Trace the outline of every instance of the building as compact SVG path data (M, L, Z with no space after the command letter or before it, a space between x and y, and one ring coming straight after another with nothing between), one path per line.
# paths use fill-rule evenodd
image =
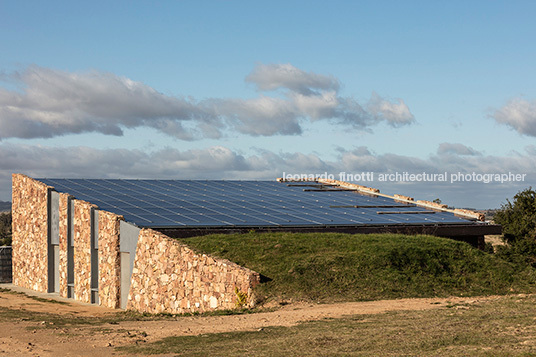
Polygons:
M465 210L449 210L445 206L400 195L389 196L367 187L331 180L288 182L284 180L270 181L127 180L36 179L14 173L12 206L13 222L13 284L42 292L57 293L61 296L113 308L131 309L153 313L165 312L174 313L236 308L237 293L247 294L250 304L254 303L253 289L260 281L260 274L229 261L198 253L173 238L225 232L272 231L292 231L309 232L330 231L354 233L390 232L414 234L430 234L464 240L476 245L482 244L485 234L500 234L500 227L482 222L484 216Z

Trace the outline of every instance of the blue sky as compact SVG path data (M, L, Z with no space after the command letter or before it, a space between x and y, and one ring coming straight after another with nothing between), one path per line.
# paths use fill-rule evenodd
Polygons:
M361 182L387 193L403 193L419 199L441 198L445 203L459 207L493 208L536 181L536 49L532 44L536 34L535 3L531 1L386 1L202 2L171 1L158 3L136 2L0 1L0 200L10 200L10 174L17 171L35 177L96 177L206 179L273 179L285 173L310 174L371 171L376 174L401 172L418 173L506 173L527 174L522 182L491 183L473 182Z

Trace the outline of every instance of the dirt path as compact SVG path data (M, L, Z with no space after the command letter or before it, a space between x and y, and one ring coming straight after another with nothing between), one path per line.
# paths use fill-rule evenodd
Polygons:
M427 310L443 308L450 304L459 304L464 303L471 304L498 298L496 297L462 298L455 297L443 299L408 299L328 304L311 304L299 303L286 305L274 311L240 315L183 317L176 320L166 321L146 321L141 325L136 322L122 322L118 328L135 329L141 329L148 334L146 340L150 341L157 340L169 335L195 335L224 332L253 330L270 326L292 326L305 321L318 320L329 318L338 318L351 315L376 314L392 311L411 310Z
M21 316L28 316L28 312L56 314L68 319L82 316L103 317L113 317L118 312L105 308L72 302L67 305L36 300L24 295L0 291L0 355L61 356L74 356L81 355L90 356L121 355L114 351L114 347L134 343L141 344L158 340L167 336L190 335L236 331L255 330L270 326L291 326L306 321L328 318L337 318L349 315L385 313L389 311L412 310L425 310L445 308L449 304L473 304L501 298L497 297L426 299L408 299L329 304L322 305L301 303L285 305L274 311L251 314L220 316L204 316L178 317L164 320L142 321L124 321L94 325L82 325L62 327L52 327L45 317L40 321L31 321L23 317L17 317L16 312L20 312ZM5 318L3 315L6 307L15 315Z

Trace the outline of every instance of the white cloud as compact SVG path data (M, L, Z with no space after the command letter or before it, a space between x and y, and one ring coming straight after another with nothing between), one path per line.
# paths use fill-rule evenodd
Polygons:
M257 86L258 90L265 91L269 91L283 88L306 95L311 95L315 90L326 91L338 91L340 86L339 82L335 77L318 74L311 72L306 72L297 68L290 64L258 64L252 72L246 77L246 81L253 83Z
M201 104L210 110L217 117L222 117L226 118L228 124L241 133L256 136L268 136L280 134L285 135L291 135L300 134L302 130L299 120L300 113L296 112L295 108L292 103L286 100L278 98L263 96L247 100L241 99L208 99Z
M302 112L309 116L312 120L316 120L324 118L333 118L337 116L337 109L340 108L341 104L334 91L327 91L329 92L324 92L318 95L304 95L300 93L291 93L290 97L298 112Z
M408 107L402 99L399 99L395 102L391 102L381 97L377 94L373 93L372 97L368 104L368 109L373 116L378 120L384 120L394 127L413 123L414 118Z
M497 122L511 127L521 134L531 136L536 136L536 101L529 101L519 98L510 101L504 106L496 111L491 115Z
M259 64L245 80L255 83L259 90L284 89L283 95L270 96L262 95L252 99L230 98L210 98L199 101L189 98L165 95L145 84L110 73L96 71L74 73L34 66L29 67L22 72L0 77L3 81L10 80L19 86L18 91L0 87L0 138L47 138L69 134L96 132L108 135L122 135L124 128L149 127L183 140L193 140L207 137L216 139L230 130L254 136L295 135L302 133L302 123L318 120L331 120L333 124L348 125L361 130L383 121L394 126L410 124L415 120L406 105L401 99L391 102L374 94L370 102L363 107L354 99L339 96L340 83L334 77L303 71L289 64Z
M144 84L109 73L94 71L83 73L71 73L34 66L28 68L22 73L15 76L22 85L21 92L0 89L0 138L15 137L25 138L50 137L66 134L88 132L97 132L110 135L121 135L123 129L144 126L157 128L183 139L187 139L191 136L181 128L181 121L202 117L202 112L195 103L184 99L166 96Z

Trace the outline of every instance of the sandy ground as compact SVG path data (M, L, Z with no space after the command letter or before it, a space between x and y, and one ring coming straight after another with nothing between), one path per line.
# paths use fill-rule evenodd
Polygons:
M142 344L170 336L189 335L259 329L270 326L291 326L306 321L342 317L347 315L374 314L403 310L427 310L444 308L447 304L464 303L474 303L500 298L498 297L462 298L453 297L444 299L408 299L329 304L317 304L295 303L279 307L274 311L261 312L252 314L221 316L181 316L171 319L151 321L126 321L110 324L92 326L58 327L49 326L44 328L45 321L28 321L22 318L15 318L6 322L0 321L0 355L43 356L95 356L122 355L114 351L114 347L135 343ZM79 303L57 297L55 299L69 301L68 305L37 301L26 296L7 292L0 292L0 307L6 307L10 309L57 314L69 318L80 316L107 317L118 312L97 306ZM0 287L16 289L12 286L0 285ZM42 297L51 298L46 294L36 294ZM34 294L30 291L17 288L29 294Z

